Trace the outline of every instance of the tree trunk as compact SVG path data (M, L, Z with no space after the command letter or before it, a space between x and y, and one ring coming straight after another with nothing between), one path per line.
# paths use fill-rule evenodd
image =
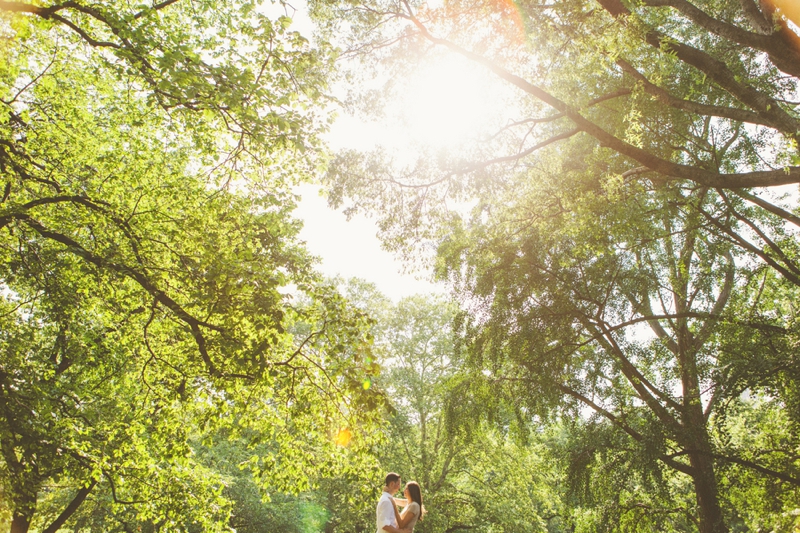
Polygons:
M695 472L693 476L697 503L699 511L699 533L729 533L723 517L718 496L718 489L716 481L712 457L703 453L690 453L690 462Z
M33 513L28 513L14 511L13 516L10 528L10 533L27 533L31 524L31 520Z
M61 527L75 512L80 506L97 483L97 480L92 480L89 485L78 490L77 494L66 508L62 512L42 533L56 533Z
M693 356L683 358L684 413L683 422L686 431L678 440L688 452L690 463L693 470L692 476L695 488L696 500L699 512L699 533L728 533L720 505L712 450L698 385L696 363Z
M36 509L37 497L37 490L30 490L30 487L23 486L21 487L14 487L19 491L11 497L12 509L12 520L10 528L10 533L28 533Z
M693 470L692 476L695 488L696 500L699 512L699 533L728 533L720 505L711 444L700 395L695 358L693 354L681 358L684 393L684 402L683 425L685 429L685 434L679 437L679 441L688 452L690 463ZM686 345L682 338L678 345Z
M699 533L728 533L720 505L711 445L705 414L703 408L697 361L698 342L702 344L691 332L687 318L679 318L676 322L676 352L683 392L682 418L683 433L675 436L688 453L691 466L696 498L699 514ZM690 292L692 260L696 252L697 232L690 232L686 236L679 254L671 267L671 273L673 277L672 287L676 312L681 315L691 310L692 306Z

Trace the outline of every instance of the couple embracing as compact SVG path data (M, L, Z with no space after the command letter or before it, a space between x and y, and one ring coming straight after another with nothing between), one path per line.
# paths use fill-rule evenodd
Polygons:
M383 492L377 506L376 515L377 533L412 533L416 522L424 516L425 510L422 504L422 497L419 484L413 481L406 483L404 494L405 498L394 498L394 494L398 492L402 484L400 474L390 473L386 476ZM402 514L398 510L398 506L404 507Z

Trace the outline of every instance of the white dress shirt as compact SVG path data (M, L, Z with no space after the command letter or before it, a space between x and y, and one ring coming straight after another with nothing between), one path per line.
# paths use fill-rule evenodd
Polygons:
M377 505L376 514L376 533L387 533L383 530L383 526L390 525L397 528L398 524L396 519L391 495L384 491L381 496Z

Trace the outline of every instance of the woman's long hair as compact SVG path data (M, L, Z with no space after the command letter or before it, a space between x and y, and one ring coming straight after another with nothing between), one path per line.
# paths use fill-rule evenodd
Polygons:
M416 502L420 507L420 513L419 520L422 520L427 512L423 505L422 495L420 487L418 483L414 481L410 481L406 483L406 487L409 491L409 495L412 501Z

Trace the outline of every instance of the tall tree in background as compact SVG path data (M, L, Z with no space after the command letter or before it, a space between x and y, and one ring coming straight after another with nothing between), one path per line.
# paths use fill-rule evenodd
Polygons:
M383 473L393 471L399 472L405 481L414 480L421 484L425 506L431 511L414 529L422 533L447 533L464 530L480 532L528 532L549 530L559 532L561 477L543 439L528 433L528 424L520 423L513 409L499 402L500 398L492 386L485 383L480 395L475 393L473 370L465 367L456 349L453 326L458 310L452 302L441 296L410 296L393 303L378 292L375 286L358 279L352 279L341 285L346 297L374 317L375 354L382 370L370 385L384 393L390 409L382 425L382 443L373 449L376 461L372 472L364 472L361 477L339 478L325 481L320 496L332 514L326 532L370 531ZM486 412L492 411L491 423L487 423Z
M464 507L445 503L452 492L452 472L462 460L466 440L458 438L458 432L447 426L446 403L453 385L453 380L459 369L454 359L452 322L456 309L443 298L417 296L405 298L389 309L380 325L381 334L377 338L376 349L384 356L386 369L380 377L379 382L394 405L394 415L389 419L388 443L382 455L382 462L388 469L401 472L406 480L416 480L422 487L429 506L438 510L430 519L419 523L420 531L436 530L434 521L444 525L451 521Z
M489 372L489 382L509 387L508 393L533 412L546 413L555 405L574 416L589 412L620 431L618 444L629 457L628 469L637 463L655 477L663 469L681 473L692 480L699 531L724 531L738 510L725 506L726 495L719 492L720 468L733 462L779 483L788 495L800 486L793 450L796 436L781 446L756 453L713 438L716 431L724 432L725 414L739 402L742 391L786 394L797 386L798 369L792 353L791 313L782 312L774 300L757 289L760 284L776 282L768 269L748 269L748 260L710 226L697 211L712 209L717 198L704 191L669 186L655 191L563 190L565 174L557 172L547 193L539 182L527 197L518 189L491 202L491 214L453 228L453 238L441 246L444 273L473 305L466 329L475 364ZM677 513L694 513L680 505L671 508ZM636 505L635 497L621 505Z
M269 17L262 5L250 2L36 3L0 1L0 317L0 482L13 533L59 530L89 499L103 530L220 530L226 527L230 506L222 494L222 477L193 459L188 440L193 432L226 425L233 434L248 433L251 445L270 443L248 458L249 469L272 486L302 491L319 473L347 467L332 438L345 425L357 436L369 393L360 386L369 372L356 362L369 350L365 315L347 304L314 273L311 259L296 238L299 225L289 216L294 201L288 187L316 166L317 132L326 125L314 104L324 87L327 57L287 27L291 22L279 4Z

